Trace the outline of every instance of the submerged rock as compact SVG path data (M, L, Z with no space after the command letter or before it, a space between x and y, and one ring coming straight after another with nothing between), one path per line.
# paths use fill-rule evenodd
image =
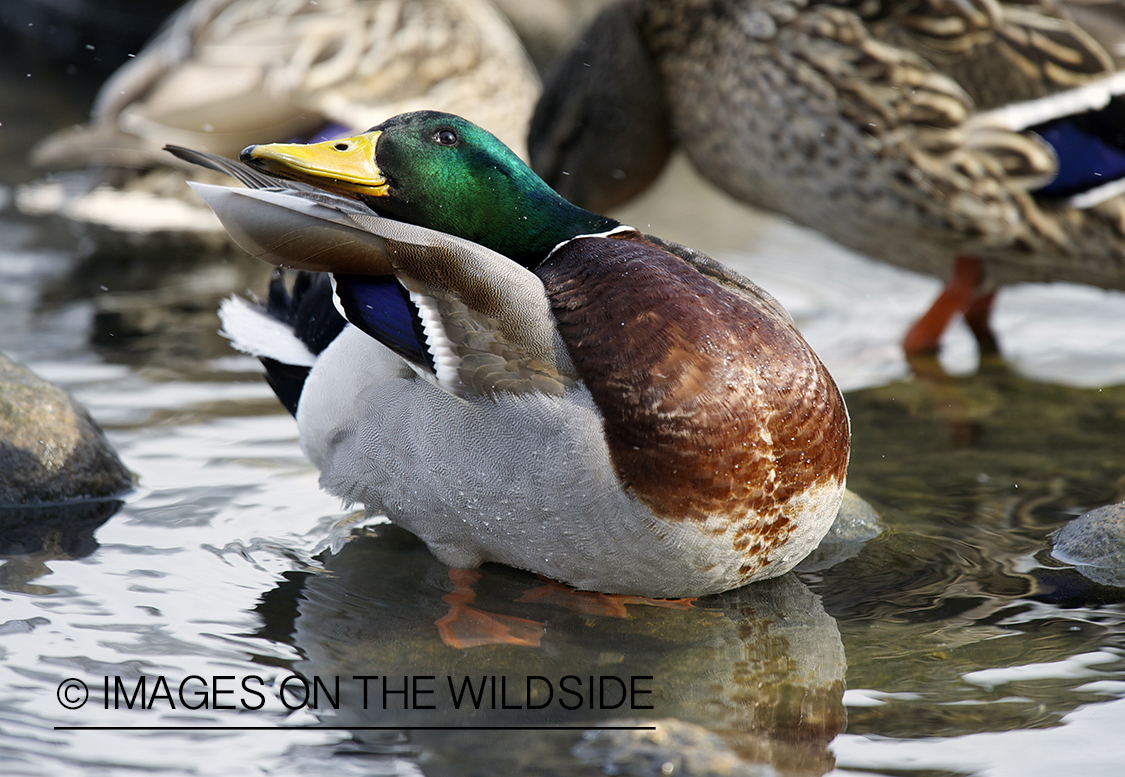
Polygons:
M112 449L101 430L85 410L65 392L0 354L0 474L0 506L44 504L111 496L132 488L133 478Z
M775 777L779 773L767 763L748 763L731 749L722 737L698 725L674 719L652 720L634 720L628 719L612 723L637 726L653 726L655 730L628 730L608 728L593 728L572 751L581 761L600 767L605 774L627 777Z
M1125 502L1091 510L1070 522L1054 533L1051 555L1065 563L1073 565L1080 574L1097 583L1125 588Z
M883 529L878 513L871 504L851 490L846 489L836 519L817 548L796 567L796 572L816 572L830 568L858 554L868 541L880 535Z

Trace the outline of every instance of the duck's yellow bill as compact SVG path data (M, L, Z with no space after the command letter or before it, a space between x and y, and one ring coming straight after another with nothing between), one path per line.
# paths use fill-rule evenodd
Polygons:
M389 185L375 161L375 151L381 130L346 138L337 139L311 144L268 144L247 147L240 155L242 161L269 174L310 184L325 190L354 197L357 194L380 197L386 195Z

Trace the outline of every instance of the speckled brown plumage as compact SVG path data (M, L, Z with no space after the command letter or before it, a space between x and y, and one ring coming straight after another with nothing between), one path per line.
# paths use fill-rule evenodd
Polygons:
M1072 25L1058 24L1052 42L1058 51L1074 51L1071 70L1047 59L1048 45L1014 45L1022 34L1029 39L1043 18L999 3L971 3L994 13L969 15L959 36L939 37L926 32L950 15L954 3L919 0L897 3L803 2L768 3L749 0L718 6L693 0L635 3L637 23L660 67L677 140L710 179L739 199L779 210L868 255L945 278L958 253L982 257L991 282L1069 280L1111 287L1125 286L1125 258L1119 246L1124 239L1125 206L1120 197L1088 211L1060 211L1028 194L1054 162L1013 133L987 132L970 124L975 112L1016 100L1040 97L1111 72L1111 61L1094 41Z
M792 527L783 507L790 499L817 484L843 482L848 456L848 423L843 401L827 372L790 323L770 309L713 282L677 258L632 233L626 238L582 238L562 246L539 269L560 331L578 371L602 411L611 458L620 479L659 517L703 521L712 516L728 516L737 523L731 537L735 550L754 556L784 540Z
M1059 172L1055 153L1021 126L1008 127L991 111L1105 79L1122 65L1090 34L1069 18L1066 4L1048 0L648 0L618 0L627 14L607 12L595 25L627 20L644 49L628 66L641 73L656 72L661 88L649 94L645 114L631 108L646 103L635 91L648 81L634 78L629 102L622 105L637 121L661 122L703 175L735 198L779 212L871 257L947 279L958 255L978 258L983 268L982 290L1005 283L1067 281L1125 290L1125 196L1118 194L1086 207L1036 193ZM634 160L633 135L616 131L627 119L602 128L585 105L623 78L619 52L612 60L590 46L614 36L603 28L548 75L530 133L533 166L565 196L582 196L595 187L600 205L628 192L615 181L647 173L638 163L616 171L617 159ZM584 82L598 82L598 93L582 94Z

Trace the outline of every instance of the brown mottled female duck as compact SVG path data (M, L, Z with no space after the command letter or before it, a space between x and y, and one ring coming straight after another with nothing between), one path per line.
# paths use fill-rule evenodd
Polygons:
M506 142L521 151L539 85L538 76L507 20L486 0L194 0L182 8L138 55L117 71L100 90L88 126L60 131L43 141L33 152L33 162L50 169L81 168L82 175L56 177L21 189L17 203L26 213L57 213L88 225L110 244L154 241L169 231L177 242L195 235L209 243L225 235L210 212L184 185L189 167L161 150L171 142L234 157L249 143L351 135L403 111L430 108L456 112L493 127Z
M907 352L933 352L949 319L961 312L985 351L997 348L987 322L997 286L1018 282L1067 281L1125 290L1125 99L1125 78L1106 49L1056 2L977 0L621 0L603 13L549 76L531 127L530 148L533 167L568 199L601 211L643 189L660 170L673 144L680 145L703 175L739 200L775 210L871 257L949 280L947 288L903 341ZM1087 23L1104 17L1097 34L1107 40L1122 30L1119 3L1074 3Z
M318 306L311 279L288 301L279 292L273 312L230 304L224 314L226 331L241 348L264 357L273 383L296 417L304 450L321 471L322 487L416 533L442 562L460 570L493 561L531 570L584 590L649 597L689 597L718 592L789 571L815 547L833 522L843 494L849 450L849 421L840 391L780 306L763 290L699 253L649 236L564 201L494 136L460 117L429 111L397 116L356 137L318 143L251 146L241 156L250 167L179 149L183 157L232 172L251 189L196 186L240 244L267 262L333 276ZM348 318L325 336L325 322L336 308Z

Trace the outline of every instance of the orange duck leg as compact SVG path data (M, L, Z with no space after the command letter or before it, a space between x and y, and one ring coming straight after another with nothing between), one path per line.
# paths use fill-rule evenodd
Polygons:
M996 289L983 293L979 291L983 277L983 268L979 259L960 255L956 261L953 273L942 292L925 314L916 321L903 340L903 347L907 356L934 354L938 351L940 338L952 318L959 313L963 315L977 341L981 355L998 353L997 341L989 326L989 318L996 293Z

